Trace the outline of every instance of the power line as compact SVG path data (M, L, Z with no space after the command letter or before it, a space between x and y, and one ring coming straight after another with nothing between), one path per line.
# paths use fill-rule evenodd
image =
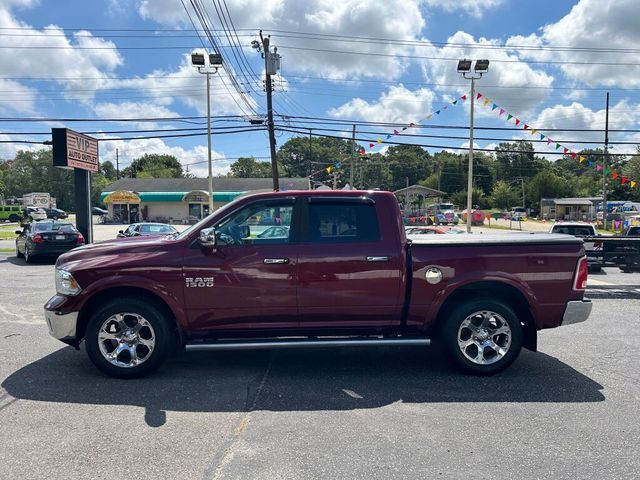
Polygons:
M377 143L381 144L394 146L395 145L410 145L428 148L447 150L457 150L468 151L468 147L459 147L440 145L423 144L413 143L409 144L405 143L385 140ZM566 156L563 152L534 152L519 150L501 150L502 153L535 154L543 155ZM306 136L307 132L293 128L281 127L277 127L279 130ZM323 134L317 134L317 136L340 139L344 140L346 136ZM636 155L636 153L619 153L613 154L609 153L609 156L613 156L626 157ZM475 150L495 153L495 149L477 148L473 148ZM354 139L359 142L370 142L371 139L359 138ZM595 156L604 156L604 153L599 153L593 152L588 155Z

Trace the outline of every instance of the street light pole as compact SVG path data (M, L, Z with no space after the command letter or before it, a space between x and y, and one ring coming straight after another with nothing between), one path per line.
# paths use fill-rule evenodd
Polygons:
M477 75L470 74L472 61L464 59L458 62L457 71L462 74L465 79L471 80L471 88L470 97L471 101L470 112L469 147L468 184L467 182L467 220L466 225L468 233L471 233L472 207L473 179L473 161L474 149L473 145L474 125L475 86L475 80L479 80L488 70L489 60L484 59L475 61L474 71Z
M209 54L209 68L205 69L205 54L194 53L191 55L192 65L196 67L198 72L202 74L206 74L207 115L208 149L208 204L209 214L213 213L213 184L212 161L212 146L211 123L211 109L210 86L210 74L215 74L222 65L222 56L219 54Z
M212 162L212 149L211 126L211 112L210 89L210 73L209 71L206 72L207 88L207 115L208 123L207 121L208 129L207 127L208 135L208 202L209 214L213 213L213 185Z
M466 225L467 233L471 233L472 207L473 177L473 158L474 152L473 148L474 124L475 88L475 77L471 76L471 95L470 118L469 152L468 167L467 198L467 218Z

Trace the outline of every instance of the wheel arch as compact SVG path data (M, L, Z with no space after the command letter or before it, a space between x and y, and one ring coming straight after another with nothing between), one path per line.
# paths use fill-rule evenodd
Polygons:
M150 290L144 288L132 286L114 286L98 291L84 303L79 313L76 332L76 336L78 344L85 336L87 325L92 315L100 305L112 300L120 298L132 298L149 302L162 311L171 323L170 327L175 328L176 336L176 340L180 344L184 344L184 333L175 313L164 299L156 293Z
M436 329L440 329L453 308L462 301L471 297L476 298L484 297L503 302L513 309L523 325L523 346L528 349L533 351L537 351L537 330L535 320L531 311L531 306L525 295L517 288L504 282L496 281L478 281L461 286L452 292L444 301L438 311L436 318Z

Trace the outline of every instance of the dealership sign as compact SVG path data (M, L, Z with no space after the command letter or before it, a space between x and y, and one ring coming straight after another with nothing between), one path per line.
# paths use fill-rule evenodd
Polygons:
M53 165L61 168L86 170L90 172L98 172L99 168L98 147L98 140L83 134L64 128L52 128L53 152Z

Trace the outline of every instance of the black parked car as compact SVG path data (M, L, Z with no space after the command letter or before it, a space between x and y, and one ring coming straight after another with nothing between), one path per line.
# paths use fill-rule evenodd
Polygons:
M116 238L122 238L140 236L151 236L168 235L177 233L177 230L171 225L160 223L135 223L128 226L128 227L125 231L120 230Z
M23 230L15 232L18 236L16 239L16 256L19 258L24 258L27 263L32 262L35 256L57 256L85 243L84 236L70 223L66 223L51 221L34 221L24 226Z
M47 214L47 218L50 219L56 220L61 219L65 219L69 216L67 212L63 210L55 208L47 208L45 210Z

